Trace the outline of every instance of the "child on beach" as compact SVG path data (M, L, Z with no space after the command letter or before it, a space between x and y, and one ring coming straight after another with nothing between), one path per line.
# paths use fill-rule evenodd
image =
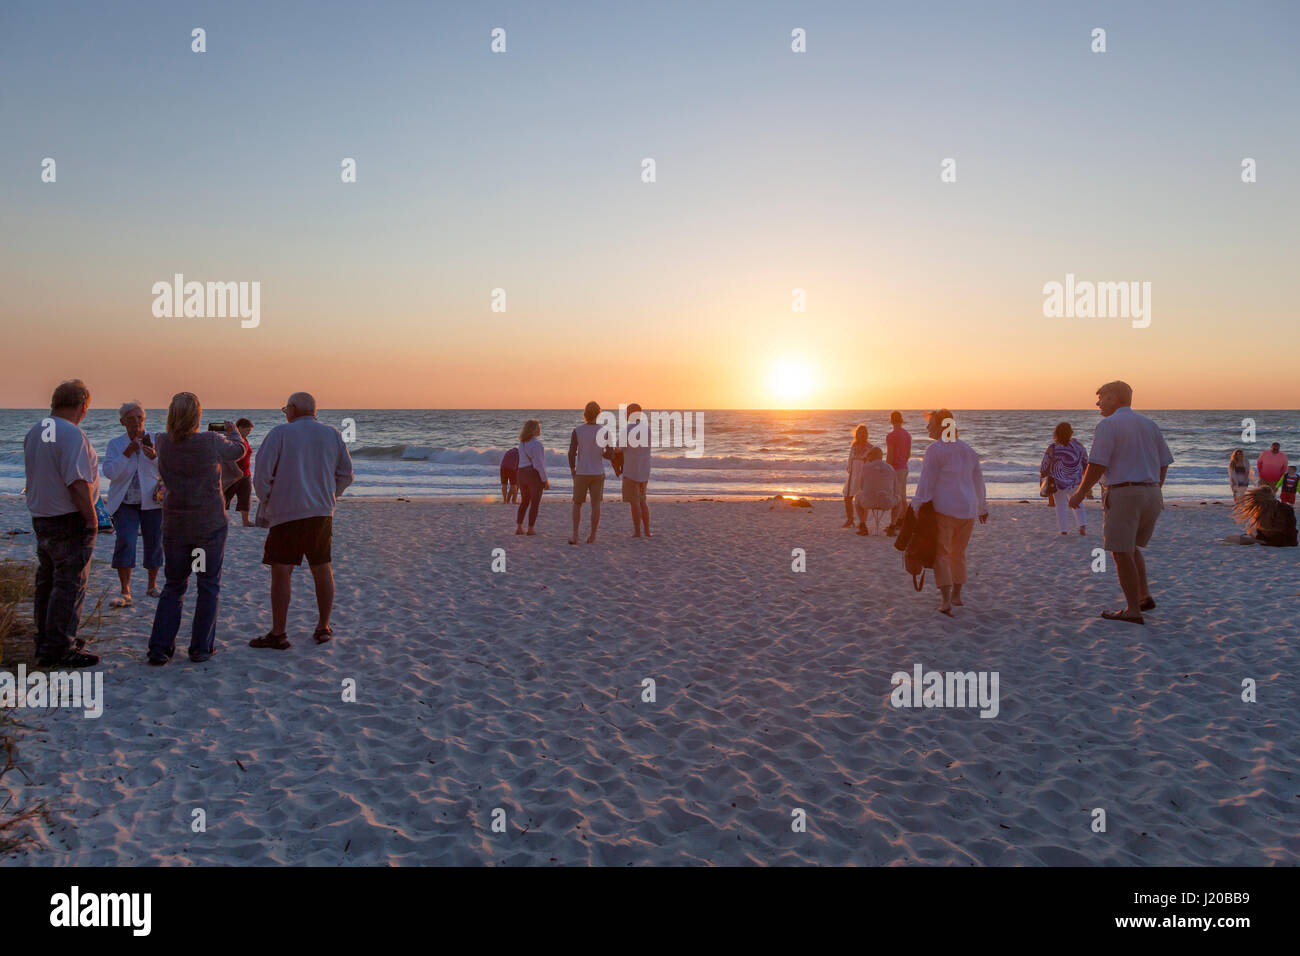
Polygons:
M517 499L519 491L518 479L519 451L517 447L513 447L505 453L501 462L499 471L503 503L514 503Z
M1280 500L1294 509L1296 498L1297 486L1300 485L1300 476L1295 465L1289 465L1280 485Z

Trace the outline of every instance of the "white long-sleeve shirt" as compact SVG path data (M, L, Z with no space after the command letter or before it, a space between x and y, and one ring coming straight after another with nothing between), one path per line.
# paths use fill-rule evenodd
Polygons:
M309 517L332 516L336 499L353 481L353 467L346 445L337 429L319 422L314 416L304 416L269 429L256 454L253 481L263 514L272 526Z
M548 480L545 464L545 450L539 438L535 437L519 445L519 468L532 467L537 471L540 479L544 482Z
M930 501L936 512L960 519L974 518L987 512L984 482L977 453L964 441L958 439L951 442L933 441L926 449L916 490L911 502L914 509L918 511L923 503Z
M106 504L109 515L115 514L125 498L133 476L138 476L141 500L139 505L142 510L158 510L162 504L153 500L154 491L159 479L159 474L156 459L150 459L141 449L129 457L123 453L130 443L129 435L123 434L111 440L108 444L101 468L103 476L110 480Z

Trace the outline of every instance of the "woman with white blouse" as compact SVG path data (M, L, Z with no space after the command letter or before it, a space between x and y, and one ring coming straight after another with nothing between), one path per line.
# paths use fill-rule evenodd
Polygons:
M146 414L140 401L127 401L119 409L119 420L126 431L110 441L101 468L103 474L110 482L107 497L107 507L114 523L115 537L112 565L119 577L120 595L108 602L113 609L131 607L133 603L130 583L136 560L136 541L142 536L144 546L143 565L147 573L147 592L150 597L159 597L161 592L157 585L158 572L164 563L162 536L162 510L156 450L150 433L144 429Z
M960 440L951 411L942 408L928 415L927 430L932 440L923 457L920 477L910 506L918 513L925 502L930 502L936 514L937 531L934 576L941 593L940 612L952 616L952 606L963 606L962 589L967 579L966 550L976 517L982 525L988 518L984 483L977 453L968 444Z
M520 503L517 510L517 535L535 535L534 529L543 490L550 488L545 466L545 450L540 440L541 426L539 419L530 419L524 423L519 436L518 484L520 491ZM528 528L525 533L523 523L527 513Z

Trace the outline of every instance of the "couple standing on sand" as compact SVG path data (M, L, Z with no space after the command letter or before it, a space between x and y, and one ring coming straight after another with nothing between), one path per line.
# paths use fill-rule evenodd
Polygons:
M622 476L622 499L629 504L633 525L633 537L651 537L649 508L646 493L650 472L650 442L644 414L639 403L627 405L628 443L622 447L605 443L608 426L597 423L602 411L598 403L591 401L585 406L583 423L572 430L567 457L573 484L572 507L572 534L568 541L570 545L578 545L583 503L591 496L591 530L586 543L595 543L600 520L605 478L605 460L611 460L616 477ZM516 517L516 535L533 535L542 491L550 488L545 465L545 450L540 440L541 425L538 419L528 419L519 435L517 482L521 495ZM507 483L503 480L503 492L508 502ZM525 514L529 527L524 531Z

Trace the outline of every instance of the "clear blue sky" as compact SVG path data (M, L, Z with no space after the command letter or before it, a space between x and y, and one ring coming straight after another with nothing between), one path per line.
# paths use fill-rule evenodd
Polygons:
M36 406L68 374L155 401L190 386L214 405L278 405L285 374L337 405L552 407L580 404L593 383L628 382L652 403L717 407L765 405L767 366L793 349L817 382L806 402L823 407L927 404L942 387L952 406L1075 407L1100 381L1119 376L1147 382L1148 406L1295 405L1293 383L1249 375L1267 351L1300 355L1293 286L1300 168L1299 4L1103 3L4 3L0 8L0 208L0 322L24 359L0 389L0 405ZM152 318L150 286L180 270L193 279L261 280L263 325ZM1152 281L1153 325L1043 319L1041 285L1069 273L1100 280ZM492 288L508 289L508 320L487 311ZM900 368L890 357L920 344L939 349ZM1241 157L1258 159L1259 183L1240 183ZM958 183L939 184L939 161L957 158ZM808 289L809 313L790 313L791 288ZM358 160L358 183L339 183L341 158ZM506 28L508 53L489 53L491 28ZM656 158L658 183L639 182L641 158ZM57 159L58 183L40 183L42 157ZM808 53L790 53L791 28L807 30ZM1091 28L1106 28L1108 53L1089 51ZM207 29L207 53L190 52L190 29Z

